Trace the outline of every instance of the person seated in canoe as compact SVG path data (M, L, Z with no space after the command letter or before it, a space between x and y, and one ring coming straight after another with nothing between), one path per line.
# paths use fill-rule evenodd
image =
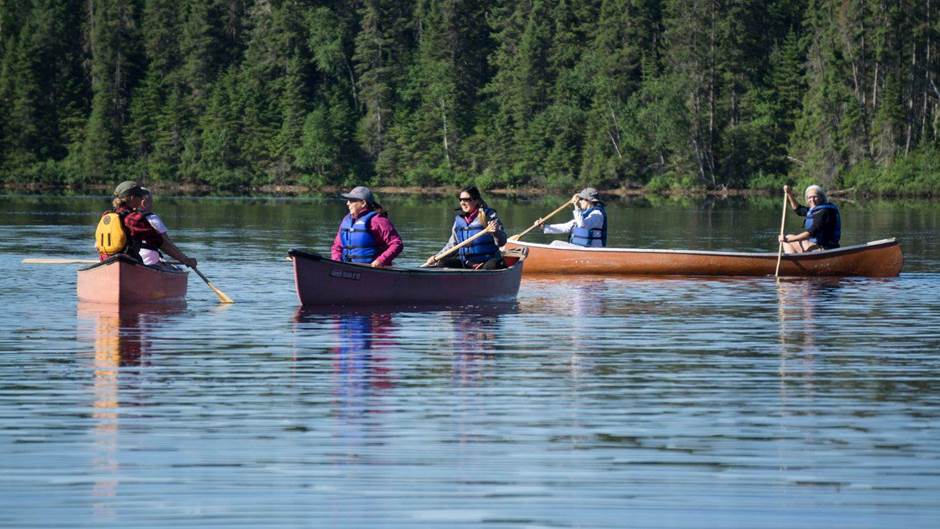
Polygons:
M371 190L364 186L358 186L340 196L346 199L346 205L349 212L342 221L331 248L331 256L332 260L369 265L373 267L384 267L391 266L393 261L402 251L404 247L401 238L389 219L386 211L377 203Z
M142 208L144 196L150 193L135 181L124 181L115 188L112 208L103 213L96 230L96 247L101 261L118 254L125 254L143 263L152 265L159 263L159 249L165 249L168 254L187 266L193 267L197 266L197 261L185 255L170 241L167 245L167 240L148 220ZM143 258L145 254L150 263Z
M580 246L589 247L606 247L607 241L607 216L604 204L600 201L597 190L592 187L586 187L572 197L571 202L573 206L573 219L565 223L544 225L546 219L540 218L533 223L533 227L544 226L543 232L547 234L569 234L569 243Z
M442 249L426 261L425 266L472 269L496 269L505 267L499 247L506 243L507 236L496 211L486 205L477 186L467 186L458 193L459 207L456 212L450 238ZM451 249L460 245L466 241L471 241L458 249L455 255L448 255Z
M805 217L804 226L804 231L796 234L787 234L779 236L778 240L787 254L837 248L840 246L841 226L841 219L839 209L827 199L824 189L818 185L809 185L805 191L805 198L809 206L804 206L797 203L790 186L784 186L784 190L791 208L797 215Z
M143 195L141 198L139 211L153 228L160 234L163 242L159 250L142 247L139 251L140 256L144 264L150 266L159 266L163 265L161 251L166 253L181 263L191 268L195 268L197 264L196 259L188 257L183 251L178 248L168 235L168 229L162 220L156 213L152 211L153 203L153 196L149 189L141 188Z

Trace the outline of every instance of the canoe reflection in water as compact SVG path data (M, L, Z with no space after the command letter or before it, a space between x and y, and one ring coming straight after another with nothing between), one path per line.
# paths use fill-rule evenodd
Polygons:
M451 343L452 367L452 380L455 385L468 386L475 385L485 380L495 364L498 352L494 346L500 333L505 331L500 327L503 315L518 311L518 303L510 303L486 304L457 308L450 312L450 319L453 327Z
M850 295L851 285L872 281L846 278L815 278L810 280L804 279L781 279L777 284L780 354L780 369L781 392L786 395L787 387L805 383L805 390L812 390L818 358L824 351L820 350L819 337L838 333L839 322L841 318L840 311L848 307L842 298Z
M77 307L78 317L78 339L94 343L93 372L94 412L94 440L96 451L94 463L96 477L91 495L95 498L95 516L103 520L115 518L117 514L112 510L110 499L117 497L118 487L119 463L117 458L121 409L129 405L121 400L120 390L135 389L140 383L140 366L147 364L147 357L150 350L150 331L169 315L177 314L185 311L185 304L171 305L143 305L121 308L117 305L88 304L79 302Z
M319 345L325 343L319 331L326 331L330 337L325 341L331 345L326 350L332 362L331 369L334 381L333 393L342 415L373 413L384 411L376 397L394 386L394 378L390 363L391 351L396 345L394 313L351 310L334 311L322 309L300 309L295 313L295 322L302 325L297 332L312 332L318 335L312 343ZM311 351L295 350L295 360L310 358Z

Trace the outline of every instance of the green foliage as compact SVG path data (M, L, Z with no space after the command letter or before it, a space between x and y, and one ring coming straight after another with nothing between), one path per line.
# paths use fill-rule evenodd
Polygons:
M940 71L940 3L857 0L731 0L723 3L677 0L421 0L416 2L312 0L43 0L0 2L0 180L55 185L109 184L122 177L235 190L266 184L320 186L363 184L455 187L471 182L486 188L541 188L563 193L585 185L669 192L727 188L776 189L786 182L856 189L866 193L937 194L938 106L935 72Z
M904 196L940 196L940 153L936 147L926 147L899 158L892 165L880 166L870 160L856 165L843 176L843 186L860 194L870 194Z

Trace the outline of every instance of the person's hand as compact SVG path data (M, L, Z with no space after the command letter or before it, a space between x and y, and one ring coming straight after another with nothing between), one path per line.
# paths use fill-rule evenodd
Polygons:
M494 233L497 231L498 227L498 223L494 220L493 221L489 221L485 229L486 232L490 233Z
M197 260L194 258L185 257L179 261L190 268L196 268L197 266Z
M578 194L577 193L573 195L570 202L572 203L570 204L577 206L578 204L579 198L580 198Z
M424 264L425 267L432 266L437 263L436 255L428 258L426 262Z
M376 260L372 261L370 266L374 268L380 268L384 266L380 260L381 259L374 259Z
M786 195L792 199L793 198L793 194L792 189L789 185L785 185L784 184L783 189Z
M788 239L788 235L779 235L778 238L778 242L783 243L789 242Z
M533 222L533 227L541 227L544 225L545 221L545 219L544 218L540 218Z

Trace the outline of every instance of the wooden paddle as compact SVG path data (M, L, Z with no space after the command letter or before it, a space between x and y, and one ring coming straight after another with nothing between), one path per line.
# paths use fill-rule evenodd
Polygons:
M475 240L487 234L492 235L493 232L487 231L486 227L487 225L486 215L483 209L480 207L477 219L484 226L483 230L460 243L440 253L436 254L429 259L436 263L458 251L462 248L470 244ZM429 266L426 262L422 267Z
M21 260L22 264L97 264L99 260L83 259L57 258L28 258Z
M784 233L786 215L788 198L786 191L784 191L783 202L783 206L781 218L780 233L781 238ZM782 256L784 243L780 241L778 249L778 255L775 273L775 277L779 277L779 272Z
M207 277L199 271L196 267L192 267L191 269L213 290L218 297L222 303L235 303L232 299L209 281Z
M75 264L97 264L102 261L91 259L63 258L26 258L21 261L22 264L52 264L56 265ZM174 262L166 262L166 264L179 265L183 263L172 261Z
M568 201L543 217L541 217L543 221L547 220L565 209L571 205L573 201L569 200ZM523 236L535 228L538 225L534 224L522 232L516 235L511 236L507 239L514 241L519 240Z

